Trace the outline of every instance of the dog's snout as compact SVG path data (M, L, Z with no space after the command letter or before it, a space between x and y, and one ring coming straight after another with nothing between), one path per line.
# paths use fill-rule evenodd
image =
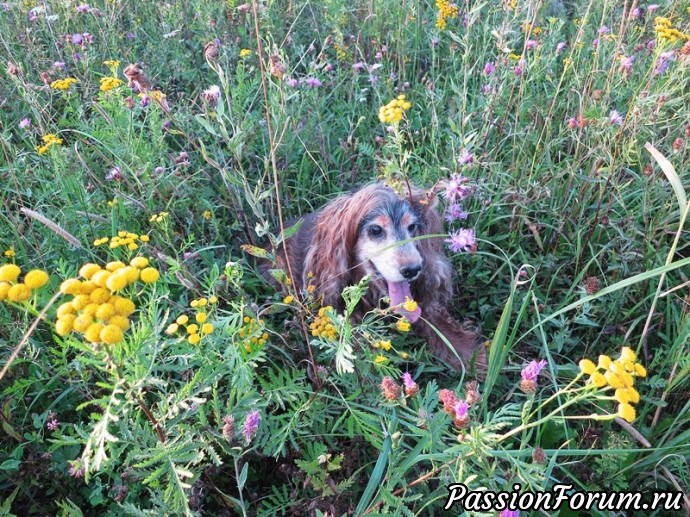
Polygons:
M408 265L401 268L400 271L401 275L407 280L414 280L419 274L422 268L418 263L414 265Z

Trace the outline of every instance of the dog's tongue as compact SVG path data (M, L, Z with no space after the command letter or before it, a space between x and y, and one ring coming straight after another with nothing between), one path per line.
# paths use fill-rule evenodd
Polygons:
M412 299L409 283L406 280L401 282L387 282L391 306L399 306L394 309L397 313L404 315L409 321L413 323L417 321L421 314L421 308L417 307L414 311L407 311L401 305L406 301L406 297Z

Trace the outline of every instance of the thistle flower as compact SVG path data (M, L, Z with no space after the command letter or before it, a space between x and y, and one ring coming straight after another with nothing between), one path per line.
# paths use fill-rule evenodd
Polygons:
M21 129L27 129L31 127L32 125L30 119L25 117L19 122L18 127Z
M312 88L316 88L322 86L322 85L321 81L317 78L313 77L309 77L304 80L304 81L306 85Z
M632 72L632 68L635 60L635 56L621 56L621 62L618 71L623 74L623 76L627 78Z
M454 413L453 416L454 425L459 429L465 429L469 424L470 419L468 413L469 405L467 402L460 399L456 403L453 408Z
M416 395L419 391L419 387L417 383L413 381L411 374L408 372L404 372L402 375L402 380L406 396L411 396L409 397Z
M261 420L260 412L257 410L252 410L247 416L243 428L243 433L246 441L249 443L255 435L258 430Z
M382 380L380 384L380 388L383 396L389 401L393 402L399 399L401 395L401 389L399 385L389 376L385 376Z
M675 59L673 51L666 52L662 52L659 56L653 70L652 75L661 75L665 73L671 61Z
M440 401L443 405L443 411L452 416L455 414L455 406L460 400L454 392L447 389L443 389L438 392L438 397Z
M216 106L219 100L221 91L217 85L212 85L207 89L203 91L201 95L202 99L212 106Z
M520 383L520 387L523 392L530 394L535 393L537 388L537 378L542 369L546 367L548 361L544 360L537 361L533 359L521 372L522 379Z
M466 211L464 211L462 205L459 203L453 203L446 209L445 218L450 224L457 220L463 220L467 219L468 215Z
M474 159L473 155L469 152L467 148L463 148L458 158L458 163L461 165L467 165L472 163Z
M495 66L494 62L487 62L484 67L483 72L486 75L492 75L495 71Z
M474 188L468 184L470 180L460 174L454 173L450 175L450 180L446 182L444 196L448 201L450 203L455 203L463 200L470 196L474 192Z

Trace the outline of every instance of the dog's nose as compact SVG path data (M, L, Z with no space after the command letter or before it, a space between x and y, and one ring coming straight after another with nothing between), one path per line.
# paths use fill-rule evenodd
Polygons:
M405 266L400 269L400 274L407 280L414 280L419 274L421 270L421 265L411 265L409 266Z

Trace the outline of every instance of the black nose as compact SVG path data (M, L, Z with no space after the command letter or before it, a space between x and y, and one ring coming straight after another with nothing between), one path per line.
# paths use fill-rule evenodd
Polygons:
M408 280L412 280L416 278L419 274L421 270L421 265L413 265L411 266L405 266L400 269L400 272L404 278Z

